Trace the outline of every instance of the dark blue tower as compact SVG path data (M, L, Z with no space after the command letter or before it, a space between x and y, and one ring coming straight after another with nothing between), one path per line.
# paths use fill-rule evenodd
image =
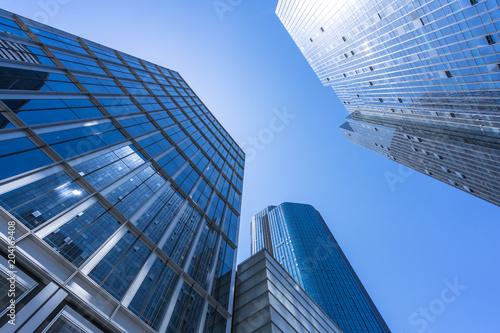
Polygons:
M366 333L391 332L367 293L318 211L311 205L292 203L283 203L278 206L269 206L254 216L251 223L252 239L252 255L266 248L312 298L330 317L344 333Z

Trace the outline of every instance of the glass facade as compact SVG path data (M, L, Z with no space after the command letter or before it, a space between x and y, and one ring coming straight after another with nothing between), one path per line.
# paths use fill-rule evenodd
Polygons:
M263 249L267 250L322 309L343 332L356 333L390 332L387 326L321 216L311 205L292 203L283 203L277 206L269 206L254 216L251 223L252 255L256 254Z
M499 2L495 0L421 0L408 2L400 1L390 2L367 0L340 2L316 0L280 0L277 9L278 16L324 85L332 87L350 114L346 123L341 128L349 140L442 181L450 185L500 206L500 25ZM442 157L433 159L434 154ZM450 171L439 172L443 168Z
M245 154L177 72L4 11L0 12L0 219L15 220L18 229L43 250L39 269L50 275L60 274L54 264L74 273L62 280L69 286L93 286L108 304L117 304L115 314L111 311L105 321L122 328L127 321L136 323L133 331L184 332L212 331L225 332L230 329L237 243ZM77 331L71 322L62 317L50 327L50 332Z

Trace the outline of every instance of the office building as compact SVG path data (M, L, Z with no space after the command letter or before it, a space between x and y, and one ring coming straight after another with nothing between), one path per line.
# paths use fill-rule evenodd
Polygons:
M344 333L361 333L390 332L383 319L318 211L311 205L292 203L283 203L277 206L269 206L254 216L251 223L251 251L253 255L264 249L268 251Z
M350 114L341 129L349 140L466 192L500 206L500 18L497 0L468 0L389 2L366 0L342 2L315 0L280 0L277 9L278 16L323 84L333 89Z
M236 284L233 326L233 333L244 333L257 332L261 333L272 332L341 333L341 331L300 286L264 248L238 266Z
M177 72L7 12L0 11L0 291L0 331L8 332L229 332L231 327L236 261L236 254L243 175L244 153ZM15 298L15 325L8 324L9 304ZM10 279L15 270L15 297L8 296ZM16 239L15 251L9 248L9 235ZM15 266L7 261L15 255Z

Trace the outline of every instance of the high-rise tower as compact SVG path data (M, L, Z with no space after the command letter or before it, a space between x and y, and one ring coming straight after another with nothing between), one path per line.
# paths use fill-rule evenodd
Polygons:
M4 11L0 13L0 331L8 332L230 332L244 159L243 152L177 72Z
M391 332L387 326L318 211L311 205L292 203L283 203L278 206L269 206L254 216L251 223L251 248L253 256L264 248L273 256L333 321L345 333L362 333Z
M485 200L500 206L500 27L499 2L494 0L428 0L401 2L366 0L340 2L319 0L279 0L277 14L323 84L332 87L350 114L345 124L340 127L349 140Z

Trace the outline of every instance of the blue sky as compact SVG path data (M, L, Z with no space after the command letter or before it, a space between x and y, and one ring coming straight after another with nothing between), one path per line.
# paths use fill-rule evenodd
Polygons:
M277 1L222 0L230 9L220 16L214 7L214 0L170 1L152 0L148 1L0 0L0 7L114 48L179 71L198 95L233 137L249 154L245 175L238 260L242 261L250 255L249 223L252 215L268 205L288 201L312 204L319 210L391 329L394 333L433 332L497 332L500 321L500 276L498 235L500 231L500 208L416 172L412 172L381 156L348 142L338 129L347 114L342 105L331 89L323 87L274 13ZM252 138L258 138L256 154L250 153ZM391 186L386 178L395 176L401 181ZM289 114L284 122L277 114Z

